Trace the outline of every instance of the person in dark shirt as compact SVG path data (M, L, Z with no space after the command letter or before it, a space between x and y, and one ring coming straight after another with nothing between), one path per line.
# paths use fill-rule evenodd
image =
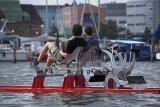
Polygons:
M82 46L80 47L85 47L87 44L86 40L83 38L82 37L82 26L79 24L75 24L73 27L72 31L73 37L67 41L66 48L67 49L62 49L58 50L55 45L55 43L51 42L47 42L43 48L38 58L33 58L34 65L37 66L42 59L43 56L49 51L47 60L45 69L45 73L46 73L49 67L52 63L54 61L58 61L56 60L60 61L61 59L61 61L69 56L77 47ZM58 59L55 57L58 56Z
M84 29L84 33L85 37L84 37L87 43L87 47L86 45L85 50L88 50L91 46L95 46L96 47L96 51L99 52L100 52L99 42L98 41L93 34L93 30L91 26L86 26Z

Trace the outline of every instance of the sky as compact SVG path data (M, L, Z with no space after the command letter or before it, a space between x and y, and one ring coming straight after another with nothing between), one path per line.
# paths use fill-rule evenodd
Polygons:
M46 4L46 0L20 0L20 3L23 4L28 4L41 5L45 5ZM100 3L107 3L114 2L114 1L119 3L122 2L124 2L122 3L129 1L127 0L100 0ZM58 4L61 5L68 3L71 4L73 0L58 0ZM57 0L47 0L49 6L50 5L57 5ZM98 5L98 0L90 0L90 3L96 5ZM83 3L86 1L84 0L76 0L77 3ZM89 0L85 0L87 1Z

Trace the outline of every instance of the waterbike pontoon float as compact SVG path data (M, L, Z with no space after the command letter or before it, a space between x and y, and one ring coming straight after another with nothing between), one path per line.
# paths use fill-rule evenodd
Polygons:
M21 86L13 85L7 85L0 86L0 92L5 92L36 93L49 93L62 92L66 93L70 92L75 93L80 92L84 93L85 92L96 92L117 93L151 93L160 94L160 88L135 88L129 84L132 83L145 83L145 79L141 76L127 76L132 73L131 72L134 66L135 62L135 54L132 49L131 54L133 55L130 57L129 62L127 62L127 58L125 53L122 55L121 53L115 52L114 51L112 47L112 51L104 50L101 51L101 58L98 57L97 59L101 59L99 62L95 61L93 61L95 56L95 47L91 47L86 53L82 53L83 48L82 47L78 47L70 56L70 57L64 60L63 63L59 64L58 63L53 66L51 70L55 71L54 70L55 68L60 71L63 71L63 73L54 74L38 74L34 77L33 81L32 86L25 86L19 85ZM55 76L64 76L64 80L62 86L45 86L44 83L45 77L53 77ZM88 86L86 82L87 82L86 77L88 78L89 76L89 82L97 82L103 81L105 85L101 86ZM90 66L85 67L87 61L88 61L92 64ZM109 64L107 63L109 58L110 60ZM39 71L39 67L37 67L36 70ZM32 67L32 62L31 65Z

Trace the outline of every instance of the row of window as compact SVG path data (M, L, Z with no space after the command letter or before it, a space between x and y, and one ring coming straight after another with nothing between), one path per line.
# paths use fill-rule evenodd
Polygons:
M107 10L125 10L127 8L123 7L107 7Z
M69 28L71 27L70 23L64 23L64 27Z
M143 14L139 14L133 15L135 14L129 14L131 15L127 15L127 17L139 16L146 16Z
M126 21L119 21L119 24L126 24Z
M137 26L146 25L146 23L138 23L134 24L127 24L128 26L132 26L136 25Z
M126 14L124 13L106 13L106 16L126 16Z
M139 14L135 15L136 17L137 16L138 17L142 16L146 17L146 15L142 14ZM127 17L135 17L132 15L127 15ZM154 18L151 17L148 19L152 20Z
M122 10L126 9L126 4L120 5L115 4L112 4L104 6L106 8L112 10Z
M145 7L147 5L144 4L140 4L142 5L128 5L127 8L134 7Z

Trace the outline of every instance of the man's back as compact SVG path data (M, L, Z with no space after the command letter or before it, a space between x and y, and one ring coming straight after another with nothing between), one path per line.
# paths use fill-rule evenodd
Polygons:
M66 53L72 53L77 47L81 46L82 47L86 47L87 43L83 38L79 37L74 37L74 38L68 41L67 46Z

